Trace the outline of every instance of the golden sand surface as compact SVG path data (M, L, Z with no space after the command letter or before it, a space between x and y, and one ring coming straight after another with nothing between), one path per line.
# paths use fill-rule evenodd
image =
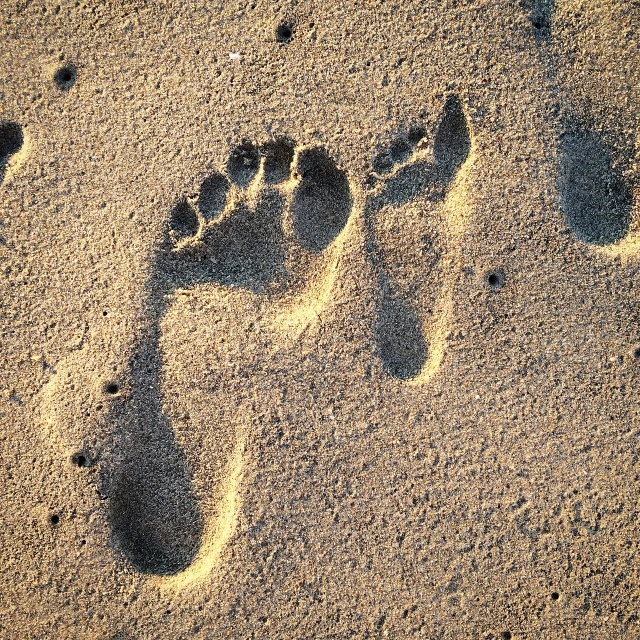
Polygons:
M640 440L640 229L638 163L640 144L640 5L637 0L323 0L185 1L3 0L0 6L0 190L1 420L0 639L84 640L374 638L582 639L640 638Z

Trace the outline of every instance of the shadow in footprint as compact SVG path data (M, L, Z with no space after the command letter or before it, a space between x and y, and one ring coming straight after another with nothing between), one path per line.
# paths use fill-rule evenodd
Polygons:
M560 150L558 184L561 208L567 224L577 237L585 242L598 245L606 245L622 239L629 230L633 202L631 192L620 172L612 163L612 152L601 136L575 121L566 122L565 132L560 139Z
M421 158L393 170L394 166L410 156L411 151L425 133L411 128L408 134L394 141L389 150L379 152L371 164L390 174L379 193L370 198L365 207L365 219L368 231L366 242L367 255L378 276L380 295L374 331L378 352L386 372L399 379L409 379L419 374L427 361L429 350L422 328L422 321L415 309L413 294L399 285L398 271L406 270L406 264L393 264L387 259L376 230L378 219L386 206L400 207L419 198L423 202L437 202L443 199L458 170L468 156L471 148L470 134L462 107L457 97L451 95L447 100L434 138L433 163ZM408 261L421 259L417 256L402 257ZM438 262L431 260L431 267ZM432 286L439 287L435 281Z
M22 147L24 140L22 130L18 124L10 122L0 122L0 183L2 183L8 162L10 157L19 151Z
M213 283L228 286L234 286L260 293L284 272L285 247L281 223L281 218L285 203L281 194L273 188L264 187L254 208L241 202L224 218L204 229L200 245L187 247L178 252L172 252L168 241L158 260L158 271L163 282L161 288L169 292L178 288L186 288L199 284ZM199 224L197 213L184 199L174 207L171 218L169 238L178 241L196 235ZM207 207L205 220L216 218L220 214ZM214 197L208 194L207 204L213 203Z
M466 118L458 97L453 95L448 97L444 107L443 114L435 135L433 153L435 162L442 172L446 182L450 182L459 168L464 162L469 154L471 146L470 135Z
M284 204L284 199L280 193L268 187L261 192L257 206L252 209L243 204L238 205L230 217L211 227L204 236L206 247L206 262L210 267L206 275L207 281L249 289L257 293L261 292L276 279L284 270L285 249L281 221Z
M325 249L345 226L352 208L352 198L346 174L338 168L333 161L323 149L313 148L302 152L298 159L298 170L302 181L296 191L292 206L294 235L299 243L309 250L318 253Z
M199 221L196 212L187 200L183 198L175 206L171 214L171 228L172 240L178 241L194 235L198 231Z
M376 336L378 337L378 351L387 372L394 377L401 379L409 379L419 374L426 361L428 353L427 345L423 335L421 323L414 310L407 302L398 297L394 297L390 294L383 297L377 316Z
M249 141L245 141L233 149L230 154L227 164L226 171L231 180L237 185L245 188L255 176L259 168L261 159L259 149Z
M281 139L265 143L262 148L262 153L264 157L264 180L266 184L277 184L287 180L290 176L291 166L294 156L294 147L291 141L285 139Z
M212 220L218 217L224 208L226 201L228 191L230 186L229 181L226 177L218 173L213 173L204 180L200 188L197 204L202 215L205 220ZM196 223L195 227L192 228L189 235L195 234L197 230L198 224L196 212L192 210Z
M134 567L144 573L163 575L178 573L190 565L199 549L203 531L203 520L191 484L191 478L184 454L176 443L170 421L163 415L157 373L160 368L157 327L149 327L149 334L141 340L129 372L130 379L136 383L130 398L114 415L120 436L124 439L125 457L117 470L110 493L110 518L113 533L120 547Z
M412 164L402 167L392 176L388 179L384 186L384 190L381 196L382 203L394 206L399 206L407 203L422 195L426 195L431 200L436 201L442 199L443 195L441 173L436 165L427 161L418 161Z

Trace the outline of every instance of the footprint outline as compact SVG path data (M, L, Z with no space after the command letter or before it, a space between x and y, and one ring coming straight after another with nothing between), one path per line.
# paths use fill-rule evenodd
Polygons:
M368 197L365 207L366 253L377 277L380 294L377 307L376 327L372 330L376 340L378 357L382 360L384 370L392 377L411 384L422 385L430 381L438 370L444 357L446 337L453 319L453 294L459 266L462 243L461 235L466 227L466 213L470 205L465 179L473 160L473 141L469 121L457 95L451 94L446 100L435 130L432 146L427 145L426 131L413 128L405 135L400 134L387 149L375 155L372 164L380 182ZM400 209L420 201L441 218L446 247L431 258L432 266L443 259L446 263L441 270L443 278L430 318L430 327L411 304L407 296L402 296L393 286L390 266L384 264L384 250L376 236L376 220L387 208ZM394 146L403 149L401 153L393 151ZM381 162L381 155L389 160ZM408 336L402 341L402 333Z
M239 504L238 487L242 477L244 438L239 433L230 459L221 506L215 523L209 523L199 509L195 496L188 498L189 475L186 461L173 436L173 430L162 410L160 379L162 368L160 344L160 324L175 292L205 283L247 290L252 295L283 299L293 289L302 289L298 275L287 271L287 263L295 263L302 252L306 261L327 262L325 255L347 225L353 206L351 188L345 174L321 147L294 147L289 140L279 139L258 147L245 140L231 151L225 172L212 172L204 180L197 195L180 197L171 211L164 239L156 253L149 286L148 329L138 342L133 360L143 360L154 373L156 379L150 392L157 397L150 410L141 406L131 412L149 414L165 427L161 438L157 428L142 435L140 443L148 439L162 440L183 463L181 470L174 462L172 486L178 484L192 522L190 548L177 551L170 541L163 551L146 525L151 513L160 511L140 479L131 480L130 452L124 451L110 489L109 515L113 534L119 547L135 568L143 573L159 575L165 584L184 585L209 572L233 531ZM180 538L186 527L180 521L174 531L165 531L165 537ZM339 203L325 220L321 213L331 201ZM144 446L127 443L123 448L133 451L135 459ZM122 431L145 431L139 427L129 428L114 414L110 418L120 422ZM317 206L310 220L304 218L310 201ZM137 379L135 364L131 364L127 377ZM141 493L131 509L132 489ZM326 198L326 183L332 181L333 192ZM145 538L150 540L151 553L139 541ZM172 519L184 521L184 515L175 512ZM283 167L284 162L289 169L287 180ZM328 219L330 231L322 228ZM250 247L250 237L257 243Z

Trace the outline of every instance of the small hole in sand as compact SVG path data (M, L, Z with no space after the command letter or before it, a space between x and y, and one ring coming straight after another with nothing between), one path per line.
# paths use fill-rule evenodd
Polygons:
M533 23L534 28L537 29L541 29L543 25L541 21L539 20L535 20Z
M505 640L511 640L512 636L512 633L509 631L506 631L502 632L502 638Z
M493 289L499 289L504 286L505 276L502 270L494 270L487 273L486 277L486 281L489 286Z
M292 41L293 35L293 30L292 25L284 23L277 27L276 34L276 38L279 43L288 43Z
M106 393L111 394L113 395L118 393L120 389L119 385L117 383L113 382L109 382L107 383L106 383L104 388Z
M107 311L103 311L102 314L102 315L106 317L108 314L108 312Z
M86 540L82 539L79 544L81 545L79 546L84 546L86 544Z
M634 359L639 360L640 360L640 347L636 347L633 352L633 355Z
M58 524L60 519L59 515L55 514L50 517L50 521L53 526L54 524L54 526Z
M74 68L70 65L61 68L57 70L54 76L54 81L59 88L63 89L67 89L72 86L75 81L76 74Z
M560 597L558 592L552 592L551 595L551 599L554 600L554 601L559 599L559 597Z
M77 453L72 456L72 463L77 466L80 467L88 466L88 461L87 456L83 453Z

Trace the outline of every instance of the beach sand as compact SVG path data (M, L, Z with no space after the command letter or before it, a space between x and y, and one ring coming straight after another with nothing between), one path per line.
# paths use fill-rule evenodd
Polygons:
M0 8L0 236L2 331L1 425L0 637L4 639L431 638L607 639L640 637L639 540L640 230L638 164L640 141L640 5L634 0L411 1L97 2L5 0Z

